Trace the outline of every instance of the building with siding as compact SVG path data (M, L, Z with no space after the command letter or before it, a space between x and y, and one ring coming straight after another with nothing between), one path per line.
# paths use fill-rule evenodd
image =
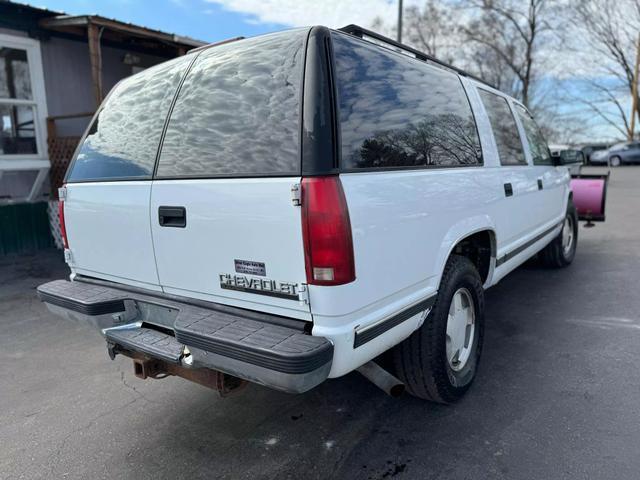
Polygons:
M118 81L141 70L178 56L206 43L197 40L94 15L72 16L15 2L0 0L0 255L51 246L57 231L57 190L80 138L101 101ZM53 237L46 225L51 220Z

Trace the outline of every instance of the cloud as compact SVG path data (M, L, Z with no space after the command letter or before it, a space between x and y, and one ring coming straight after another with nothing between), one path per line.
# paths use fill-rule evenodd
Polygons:
M218 4L228 10L252 16L251 22L278 24L292 26L323 25L334 28L338 28L353 23L366 27L371 25L378 16L388 23L397 17L397 0L326 0L322 1L312 0L207 0L208 2ZM405 7L415 4L420 5L422 0L406 0Z

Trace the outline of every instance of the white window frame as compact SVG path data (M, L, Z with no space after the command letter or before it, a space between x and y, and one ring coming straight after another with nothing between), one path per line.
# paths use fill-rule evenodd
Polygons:
M21 49L26 51L30 77L32 94L33 98L29 100L19 99L0 99L0 104L32 106L35 110L34 123L37 150L37 154L0 154L0 179L5 171L37 170L38 174L27 198L13 198L7 203L15 203L21 201L32 201L39 194L42 185L46 178L50 165L48 156L46 119L48 115L40 44L38 40L14 35L0 34L0 47Z

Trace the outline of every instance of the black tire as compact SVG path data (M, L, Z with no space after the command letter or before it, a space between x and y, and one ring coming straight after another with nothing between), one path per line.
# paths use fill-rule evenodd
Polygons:
M572 263L576 253L578 236L578 218L576 209L571 199L569 199L565 220L566 223L570 217L573 230L572 245L568 250L563 247L563 230L539 253L539 258L543 265L550 268L561 268L566 267ZM563 229L566 227L564 222L563 224Z
M445 267L436 300L423 325L408 338L394 348L393 357L396 374L404 382L408 392L416 397L435 402L447 404L454 402L463 396L469 388L476 374L481 354L484 330L484 292L482 282L476 268L468 258L452 254ZM461 288L466 289L472 300L475 313L474 334L468 359L460 371L454 371L447 360L446 345L447 326L449 310L454 294Z

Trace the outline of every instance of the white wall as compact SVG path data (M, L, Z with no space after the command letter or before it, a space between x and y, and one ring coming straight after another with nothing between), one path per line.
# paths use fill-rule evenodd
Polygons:
M41 42L41 47L49 116L53 116L89 112L95 111L96 106L93 92L89 58L88 44L84 42L54 37ZM132 74L132 67L122 62L127 50L102 46L102 58L103 92L105 96L119 80ZM80 119L59 121L56 124L58 134L62 136L81 135L89 122L90 117ZM148 67L166 60L159 57L133 53L142 59L140 66Z

